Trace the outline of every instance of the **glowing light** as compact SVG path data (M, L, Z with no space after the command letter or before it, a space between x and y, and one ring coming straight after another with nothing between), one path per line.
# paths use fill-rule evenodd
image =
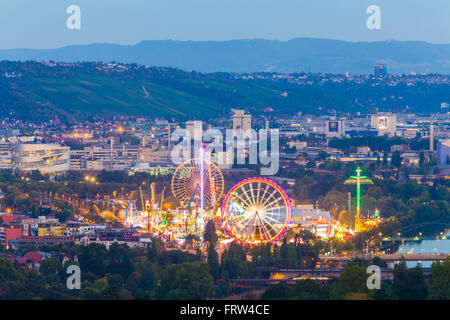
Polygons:
M285 234L288 228L291 217L291 203L285 191L276 183L268 179L258 177L246 179L238 183L229 190L222 203L221 211L222 213L221 220L226 233L243 244L250 244L255 245L268 242L275 242L281 239Z

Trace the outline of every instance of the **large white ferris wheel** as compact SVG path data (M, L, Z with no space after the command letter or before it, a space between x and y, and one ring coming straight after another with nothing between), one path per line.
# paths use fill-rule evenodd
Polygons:
M193 158L180 164L175 171L172 178L172 189L174 196L189 207L194 202L198 202L198 204L213 205L219 200L223 193L224 187L224 183L222 174L220 170L215 164L210 161L197 158Z

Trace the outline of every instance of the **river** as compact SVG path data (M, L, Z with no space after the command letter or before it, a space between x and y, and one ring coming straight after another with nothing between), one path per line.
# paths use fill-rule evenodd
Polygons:
M442 239L442 235L440 240L433 240L409 241L404 243L404 248L401 244L397 252L399 254L404 254L412 253L416 254L425 253L450 253L450 232L447 232L445 236L446 238ZM424 261L426 262L422 262L422 266L426 268L431 266L432 262L428 262ZM411 261L413 262L407 262L408 267L412 267L416 266L418 262ZM437 250L439 246L439 252Z

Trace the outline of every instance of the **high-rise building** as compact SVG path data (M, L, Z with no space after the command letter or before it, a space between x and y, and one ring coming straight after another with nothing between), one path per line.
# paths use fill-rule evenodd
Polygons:
M374 129L378 130L378 135L383 135L394 136L396 132L396 115L392 114L377 114L375 115L371 115L371 128Z
M330 121L326 121L325 129L325 133L327 138L336 137L342 137L344 134L345 129L344 126L344 121L342 120L328 120Z
M202 121L196 120L190 120L186 122L186 128L187 132L189 132L191 139L198 140L200 141L202 136L202 130L203 126Z
M441 104L441 109L449 109L449 103L443 102Z
M251 129L251 116L250 114L246 114L244 110L233 110L234 112L232 119L233 121L233 131L234 135L238 135L240 132L244 133Z
M429 149L432 153L434 150L434 126L432 123L430 126L429 143L430 144Z
M387 75L387 68L385 64L378 63L374 65L374 75L378 77L383 77Z

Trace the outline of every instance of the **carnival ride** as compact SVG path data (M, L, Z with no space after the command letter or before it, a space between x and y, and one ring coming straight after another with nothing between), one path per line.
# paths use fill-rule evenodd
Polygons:
M145 222L142 213L140 213L137 209L135 202L133 200L129 201L126 207L125 213L124 224L130 227L143 226Z
M285 233L288 229L291 217L291 203L289 198L285 191L276 183L266 178L254 177L242 181L233 186L229 191L222 202L221 213L222 225L227 234L243 244L258 244L270 242L275 242L282 238Z
M266 178L256 177L243 180L232 187L223 200L221 206L219 205L224 189L224 182L222 174L219 168L207 158L203 158L203 151L201 157L191 159L180 164L173 174L171 186L173 194L180 201L181 206L170 211L170 223L163 218L163 214L156 215L154 185L152 185L152 202L144 201L141 191L141 199L142 205L145 209L141 212L137 211L136 206L133 201L129 202L125 216L125 221L128 226L147 228L149 233L156 233L179 243L184 243L189 235L194 235L201 239L207 216L214 217L214 213L219 213L225 234L230 236L230 240L236 240L242 244L258 244L277 241L282 238L288 229L291 217L291 202L285 191L276 183Z
M187 203L186 207L190 207L194 202L201 207L203 205L213 205L218 201L224 190L224 183L222 174L219 168L213 163L209 161L196 158L193 158L179 165L175 171L172 178L172 189L174 196L182 202Z
M173 175L172 180L172 191L175 197L181 202L182 212L178 212L175 221L179 230L178 234L184 234L185 237L189 234L195 234L201 237L201 235L205 222L205 213L210 212L212 217L216 205L222 196L224 188L224 182L222 174L220 170L208 157L204 157L203 147L200 153L200 158L194 158L184 162L178 166Z

